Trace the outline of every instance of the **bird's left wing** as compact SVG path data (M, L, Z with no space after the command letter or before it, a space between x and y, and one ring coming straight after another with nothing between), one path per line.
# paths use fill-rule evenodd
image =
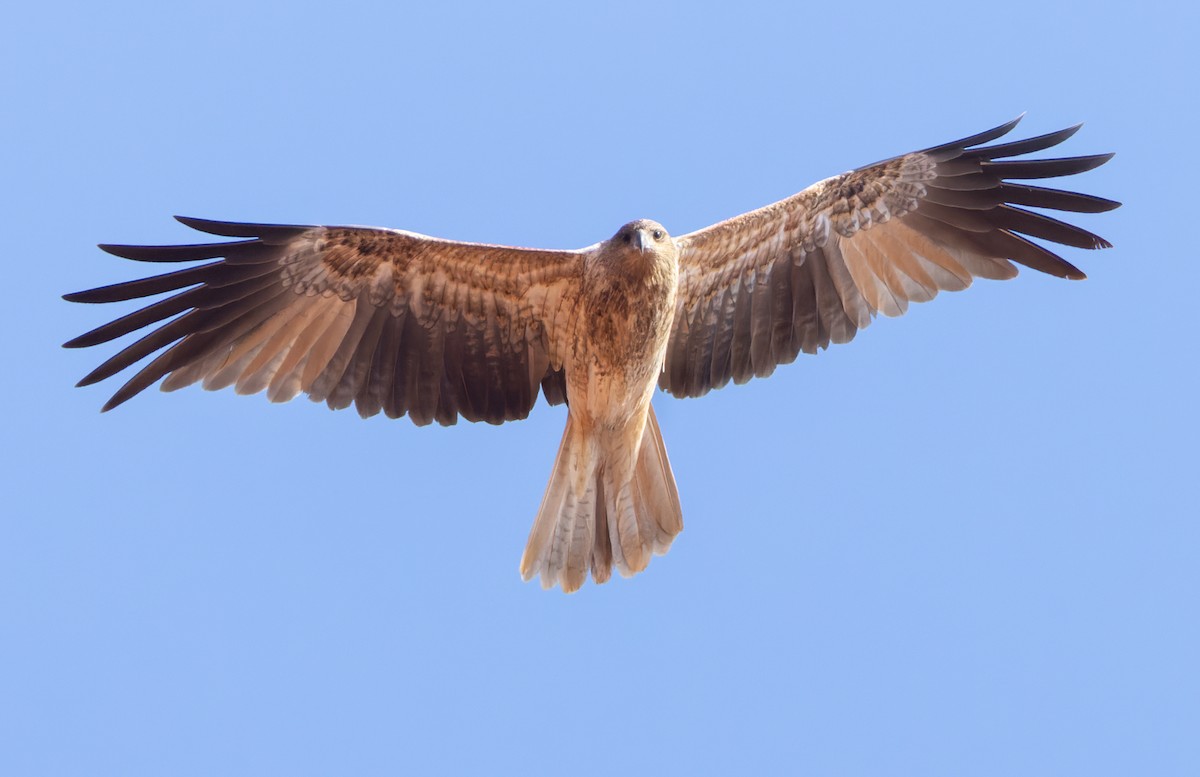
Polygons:
M96 303L138 299L167 292L179 292L65 343L67 347L93 346L155 324L150 332L103 363L79 383L88 386L163 350L111 397L104 410L117 406L167 375L161 388L171 390L200 381L209 390L233 385L242 394L266 390L271 401L285 401L302 392L337 409L354 403L364 417L383 411L392 418L407 414L416 424L454 423L458 417L495 423L527 416L542 386L551 404L565 400L562 362L579 288L581 252L528 249L441 240L407 232L369 228L244 224L181 218L181 222L207 233L244 240L180 246L100 246L111 254L143 262L186 262L221 259L161 275L66 295L69 301Z
M846 343L879 312L892 317L905 313L908 303L931 300L939 290L963 290L977 277L1007 279L1017 275L1012 261L1062 278L1084 278L1078 269L1022 234L1088 250L1110 245L1090 232L1019 206L1078 212L1099 212L1118 207L1118 203L1097 197L1030 185L1017 181L1073 175L1102 165L1112 154L1054 159L1008 159L1054 146L1071 136L1078 127L1016 142L978 147L1011 131L1015 121L986 132L869 166L822 181L789 198L676 239L680 252L680 288L660 386L675 396L697 397L732 380L739 383L771 374L776 365L793 361L800 351L812 353L833 343Z

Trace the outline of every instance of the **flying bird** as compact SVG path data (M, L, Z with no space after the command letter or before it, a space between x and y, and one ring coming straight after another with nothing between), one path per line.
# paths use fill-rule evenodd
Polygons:
M360 415L408 416L417 425L465 420L495 423L526 418L541 392L549 404L568 404L567 420L558 453L520 565L521 576L574 592L591 576L601 584L615 567L625 577L644 570L654 554L664 554L683 527L679 493L651 402L656 386L677 397L698 397L713 389L770 375L778 365L852 338L879 313L893 317L945 290L963 290L977 277L1006 280L1018 274L1014 263L1066 279L1085 278L1077 268L1027 236L1087 250L1111 245L1093 233L1027 208L1090 213L1116 208L1112 200L1024 183L1081 173L1105 163L1112 154L1045 159L1024 156L1058 145L1079 128L987 146L1014 128L1020 118L992 130L833 176L781 201L676 238L653 220L632 221L602 242L577 250L549 250L460 242L395 229L233 223L178 217L181 222L202 232L239 240L168 246L101 245L109 254L145 262L208 262L167 273L66 295L73 302L109 303L177 292L67 342L66 347L93 346L150 326L150 332L111 357L79 382L81 386L103 380L158 352L102 408L109 411L163 378L165 392L196 383L286 402L302 392L336 410L355 405Z

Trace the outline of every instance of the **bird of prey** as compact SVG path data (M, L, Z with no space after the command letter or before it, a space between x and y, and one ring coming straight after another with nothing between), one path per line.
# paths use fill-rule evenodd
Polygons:
M66 295L71 302L107 303L177 292L65 343L67 347L93 346L150 326L150 331L81 379L80 386L98 382L161 350L103 406L111 410L161 379L166 392L199 382L208 390L229 387L281 403L302 393L337 410L354 404L361 415L407 416L418 425L464 420L497 423L527 417L541 392L550 404L568 404L565 432L520 565L521 576L574 592L591 576L599 584L609 579L613 565L626 577L645 569L653 554L664 554L683 526L679 494L651 403L656 386L677 397L698 397L715 388L770 375L778 365L852 338L879 313L892 317L944 290L964 290L974 278L1007 279L1018 274L1014 262L1061 278L1082 279L1084 273L1030 237L1083 249L1107 248L1110 243L1083 229L1026 208L1088 213L1115 209L1116 201L1024 183L1080 173L1104 164L1112 154L1045 159L1024 156L1066 141L1079 127L1014 142L987 145L1009 132L1020 118L995 129L831 177L781 201L674 239L654 220L632 221L602 242L577 250L546 250L452 241L401 230L358 227L269 225L178 218L198 231L239 240L168 246L101 245L110 254L137 261L174 263L217 260L154 276Z

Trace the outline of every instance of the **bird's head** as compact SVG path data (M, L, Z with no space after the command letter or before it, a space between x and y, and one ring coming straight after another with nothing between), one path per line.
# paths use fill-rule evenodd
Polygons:
M608 240L598 245L592 254L589 264L602 274L616 274L609 276L630 279L662 278L674 277L678 270L678 247L662 226L654 221L643 219L625 224Z
M673 242L663 226L653 220L641 219L626 224L615 234L611 242L615 244L620 248L645 253L657 253L673 251Z

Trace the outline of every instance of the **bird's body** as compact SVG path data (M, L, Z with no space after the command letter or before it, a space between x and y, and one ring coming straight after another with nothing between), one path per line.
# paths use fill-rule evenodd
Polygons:
M574 337L575 347L566 372L568 391L577 421L585 427L624 428L633 412L645 412L658 379L673 317L678 279L678 253L673 241L661 226L651 221L637 221L626 225L612 238L585 254L580 295L581 325Z
M303 392L335 409L356 405L361 415L409 416L416 424L516 420L529 414L540 391L551 404L568 402L567 423L552 473L521 563L522 576L573 591L591 574L598 583L607 580L613 566L626 576L642 570L683 529L679 496L651 402L656 385L678 397L696 397L728 383L768 376L778 364L852 338L880 312L892 317L944 290L965 289L975 277L1006 279L1017 275L1013 261L1060 277L1083 278L1078 269L1022 234L1086 249L1109 245L1089 232L1022 207L1100 213L1118 204L1101 198L1012 181L1073 175L1103 164L1111 155L1049 159L1023 157L1066 140L1078 127L1011 143L981 146L1013 129L1015 123L836 176L782 201L674 239L655 221L632 221L606 241L572 252L456 242L398 230L247 224L180 219L201 231L243 240L180 246L103 246L108 252L139 261L174 262L221 258L208 264L66 296L76 302L110 302L178 292L68 342L71 347L96 345L148 326L161 324L92 371L80 385L99 381L160 350L104 407L109 410L164 377L164 391L195 383L287 400Z
M670 332L678 283L678 251L673 241L659 224L646 220L628 223L612 238L584 254L578 321L565 367L569 417L555 468L521 563L523 578L540 574L545 585L560 581L568 591L580 587L590 569L599 582L607 578L613 562L627 575L644 569L653 552L665 552L683 524L678 495L656 422L647 423Z

